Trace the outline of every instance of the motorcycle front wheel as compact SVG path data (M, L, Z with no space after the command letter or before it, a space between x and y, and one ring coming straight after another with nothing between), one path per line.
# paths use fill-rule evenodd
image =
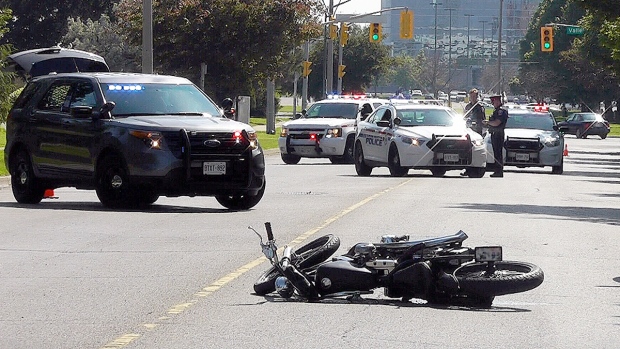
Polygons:
M292 263L299 269L303 271L313 267L327 259L337 251L340 245L339 237L329 234L314 240L302 246L295 250L292 256ZM260 295L265 295L275 291L275 280L280 274L278 270L272 266L259 276L254 285L255 294Z
M533 264L525 262L509 261L494 262L495 268L493 272L488 272L488 265L485 263L476 263L464 265L455 270L454 275L457 278L460 289L464 292L468 294L485 297L489 297L524 292L538 287L544 281L544 274L541 268Z

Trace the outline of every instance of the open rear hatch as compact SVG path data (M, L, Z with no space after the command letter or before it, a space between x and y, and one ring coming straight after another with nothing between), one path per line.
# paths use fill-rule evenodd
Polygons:
M103 57L89 52L79 50L55 47L43 48L18 52L7 57L7 64L6 69L17 73L22 76L27 80L30 78L51 73L92 72L110 72L109 68Z

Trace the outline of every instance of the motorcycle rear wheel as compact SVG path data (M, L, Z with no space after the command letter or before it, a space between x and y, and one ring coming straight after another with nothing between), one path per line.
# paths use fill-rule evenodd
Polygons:
M334 235L330 234L316 239L301 247L295 250L292 259L292 263L299 269L303 271L314 267L327 259L337 251L340 245L340 239ZM256 295L265 295L275 291L275 280L280 274L278 270L272 266L260 275L254 284L254 290Z
M541 268L531 263L514 261L501 261L495 263L495 271L491 274L487 274L487 263L476 263L464 265L455 270L454 274L458 281L460 289L468 294L477 296L488 297L524 292L538 287L544 281L544 274Z

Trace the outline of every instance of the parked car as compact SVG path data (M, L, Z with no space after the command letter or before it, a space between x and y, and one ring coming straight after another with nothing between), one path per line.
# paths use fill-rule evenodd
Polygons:
M354 158L357 175L369 177L374 167L388 167L391 176L405 176L410 169L429 169L434 176L441 177L449 170L467 169L468 176L477 178L484 177L486 162L486 152L482 136L467 127L463 117L450 108L433 104L425 104L415 100L411 101L397 102L380 107L364 121L359 122L355 141Z
M264 156L255 131L248 125L225 118L220 108L204 93L187 79L173 76L103 72L99 73L67 73L43 75L31 79L15 102L8 116L6 127L5 163L10 172L13 195L18 203L35 204L42 200L45 190L61 187L75 187L81 189L95 189L100 202L107 207L132 207L152 204L161 196L214 196L221 205L230 209L248 209L259 203L265 190L265 169Z
M568 134L574 134L578 138L586 138L590 135L597 135L602 139L606 138L610 131L610 123L604 119L601 114L590 112L580 112L569 115L565 121L558 123L561 132Z
M538 112L525 108L512 108L508 110L509 115L505 130L504 157L504 166L515 166L520 168L533 167L552 167L552 174L563 174L563 160L564 138L558 127L553 115L549 112ZM485 141L487 152L487 166L491 167L495 162L495 155L492 147L490 134L486 134Z
M308 110L296 115L295 119L283 124L278 142L282 161L287 164L297 164L302 157L313 158L328 158L333 163L353 163L353 144L356 126L359 121L365 118L380 105L386 104L388 100L373 98L367 98L363 96L332 96L334 97L313 103Z

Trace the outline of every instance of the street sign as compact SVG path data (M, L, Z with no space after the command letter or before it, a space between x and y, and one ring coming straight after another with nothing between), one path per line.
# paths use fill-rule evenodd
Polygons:
M585 30L584 29L583 27L575 26L567 26L566 29L566 34L569 35L583 35Z

